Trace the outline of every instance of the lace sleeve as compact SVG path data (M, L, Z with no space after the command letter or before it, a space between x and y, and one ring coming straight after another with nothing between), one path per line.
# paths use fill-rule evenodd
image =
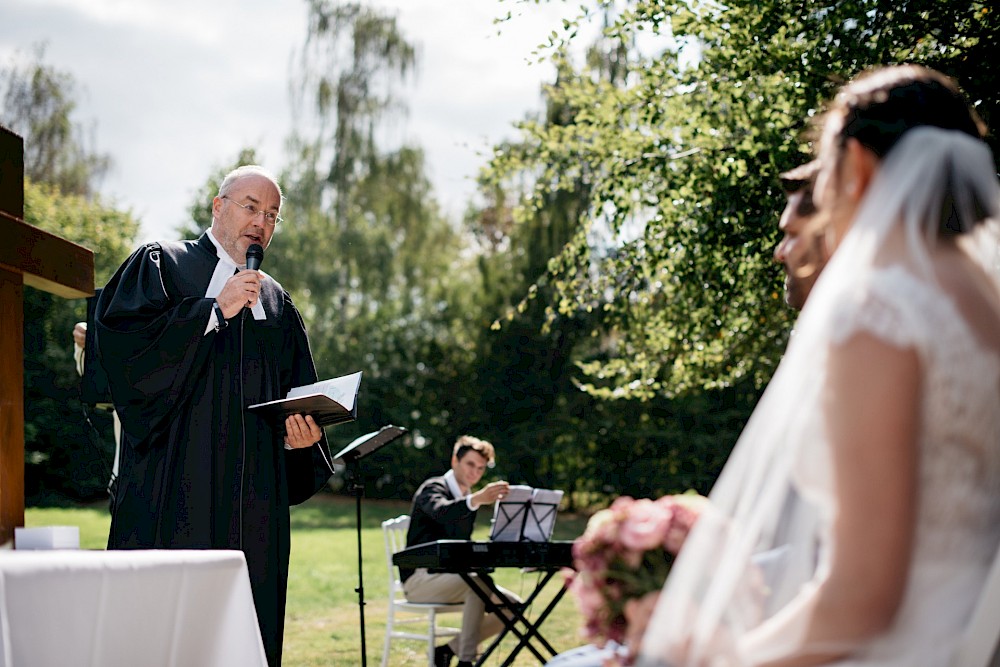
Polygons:
M922 350L927 333L921 323L925 321L918 314L929 296L927 286L899 267L876 272L871 281L866 281L863 290L846 296L836 309L831 338L835 344L841 344L855 334L866 333L873 335L894 346L902 348L915 347Z

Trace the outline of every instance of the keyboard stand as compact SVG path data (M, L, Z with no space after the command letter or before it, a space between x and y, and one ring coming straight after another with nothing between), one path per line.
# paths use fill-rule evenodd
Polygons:
M540 627L562 598L566 591L564 584L534 622L524 614L523 609L529 608L551 579L559 572L555 569L538 569L545 573L526 600L520 604L498 604L493 601L493 596L500 600L505 600L498 588L486 571L466 571L458 573L472 590L484 601L487 613L495 613L504 624L503 630L497 635L475 663L478 666L484 665L487 659L500 644L504 637L509 633L517 635L518 643L503 662L502 667L511 665L519 652L526 647L543 665L558 653L540 632ZM491 593L484 591L475 582L472 577L478 574L479 580L485 583ZM535 639L550 654L547 659L533 643Z
M445 572L457 574L484 603L487 613L497 614L504 626L475 664L482 666L508 633L517 637L518 643L503 663L504 667L511 665L519 652L526 648L543 664L556 655L552 645L541 635L540 628L567 591L564 583L534 622L526 616L524 610L530 607L544 588L561 569L573 566L572 551L573 542L567 541L539 543L531 542L477 542L445 539L412 546L392 555L392 563L402 568L427 568L429 572ZM490 575L495 569L515 567L541 573L540 579L526 601L517 605L493 602L493 598L505 600ZM475 578L484 583L478 585ZM547 650L549 658L542 654Z

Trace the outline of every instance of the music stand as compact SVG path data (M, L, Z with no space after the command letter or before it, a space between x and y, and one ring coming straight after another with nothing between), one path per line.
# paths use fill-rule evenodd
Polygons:
M358 587L360 622L362 667L366 667L366 642L365 637L364 602L361 526L361 501L364 491L364 486L358 464L361 459L406 433L408 429L391 425L387 425L376 431L360 436L335 455L334 462L340 462L346 466L348 479L352 481L356 499L357 550L358 556Z

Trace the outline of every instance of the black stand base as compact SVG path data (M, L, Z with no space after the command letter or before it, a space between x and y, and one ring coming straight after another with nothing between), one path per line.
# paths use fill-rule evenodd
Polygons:
M355 590L358 595L358 599L360 622L361 650L361 667L366 667L366 647L365 614L364 609L365 605L363 579L362 556L361 512L361 500L364 493L364 487L355 461L350 475L354 481L353 487L355 492L356 502L357 553L358 559L358 586Z
M376 431L357 438L335 456L335 462L340 462L346 465L348 480L354 491L356 499L356 517L358 576L358 586L355 590L358 596L360 623L361 657L361 667L367 667L364 601L362 542L361 503L364 492L364 485L358 461L407 432L405 428L388 425Z

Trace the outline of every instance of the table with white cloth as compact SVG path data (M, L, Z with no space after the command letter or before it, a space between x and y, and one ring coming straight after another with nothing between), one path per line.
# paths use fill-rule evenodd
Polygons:
M154 550L108 551L84 550L23 551L0 551L0 667L98 667L173 666L250 667L267 664L259 631L244 555L239 551L205 550Z

